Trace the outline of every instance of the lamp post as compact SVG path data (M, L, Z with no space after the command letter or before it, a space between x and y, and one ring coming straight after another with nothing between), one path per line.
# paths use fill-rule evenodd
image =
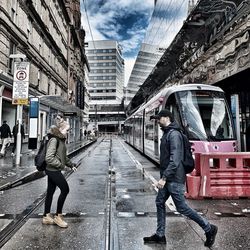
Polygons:
M97 104L95 104L95 128L97 131Z
M17 112L18 130L16 142L16 165L20 165L21 149L21 145L22 137L21 133L22 119L23 106L24 104L28 105L28 94L29 72L29 66L28 62L24 62L25 58L26 60L26 55L22 54L12 54L8 57L14 59L14 70L13 77L12 104L17 105Z

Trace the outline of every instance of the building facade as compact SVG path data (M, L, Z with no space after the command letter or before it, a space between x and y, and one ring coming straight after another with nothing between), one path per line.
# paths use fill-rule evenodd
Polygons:
M191 11L195 4L195 0L187 2L185 1L176 4L174 1L156 0L155 5L153 13L147 29L143 43L142 43L138 54L126 88L125 93L125 106L127 106L140 88L140 87L144 82L152 71L155 66L181 27L184 21L187 16L188 11Z
M125 113L121 107L121 105L123 98L124 74L124 60L122 57L121 47L116 41L106 40L100 40L88 42L88 46L86 49L87 56L90 67L89 79L90 107L89 118L90 116L90 123L89 130L96 130L105 132L113 132L118 130L118 124L117 117Z
M157 46L155 46L148 44L142 43L133 68L127 85L125 89L125 106L127 106L135 95L140 87L143 83L161 57L163 53Z
M88 72L88 65L84 50L84 40L85 32L81 29L80 20L80 1L73 1L25 0L14 0L12 1L0 0L0 71L1 99L0 106L1 120L7 120L12 127L16 119L16 106L12 104L13 76L13 65L15 59L10 57L10 55L23 54L30 65L29 82L29 97L36 96L40 98L39 129L40 138L44 135L58 112L66 113L73 110L77 116L68 118L76 137L80 136L79 132L83 121L83 114L88 113L87 97L88 99L86 70ZM23 121L26 133L28 133L28 106L24 106ZM64 105L58 105L58 102L64 103L64 101L70 104L67 111ZM55 95L57 98L55 102Z
M124 60L122 57L121 49L119 45L116 41L104 40L99 41L88 42L88 46L86 49L87 56L91 70L89 74L89 84L90 100L90 104L95 103L100 104L111 103L121 103L123 96L124 74Z

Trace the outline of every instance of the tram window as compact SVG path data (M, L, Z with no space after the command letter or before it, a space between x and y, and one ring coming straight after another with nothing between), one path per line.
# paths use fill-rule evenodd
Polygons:
M233 133L228 110L225 99L222 93L218 93L215 91L199 91L183 91L176 93L177 100L180 111L181 120L184 126L188 132L190 139L201 140L211 140L232 139Z

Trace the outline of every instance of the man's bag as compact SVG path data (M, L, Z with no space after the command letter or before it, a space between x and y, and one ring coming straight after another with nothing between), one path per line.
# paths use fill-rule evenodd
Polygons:
M38 171L45 171L46 167L46 163L45 158L46 157L47 145L49 141L50 140L45 137L41 142L40 145L38 152L35 157L35 165ZM57 141L57 145L56 149L57 149L59 145L59 141L56 137Z
M186 174L190 173L194 170L195 166L195 163L192 154L191 145L189 141L189 140L185 134L181 132L183 140L184 152L184 157L182 162L185 170Z
M46 163L45 159L47 147L48 141L45 137L41 142L40 145L38 152L35 156L35 165L38 171L44 171L46 168Z
M181 134L183 139L183 146L184 156L182 161L185 171L186 174L190 173L194 170L195 166L195 163L192 154L191 145L188 138L182 131L178 130ZM168 136L170 135L171 131L175 130L173 129L171 129L168 134Z

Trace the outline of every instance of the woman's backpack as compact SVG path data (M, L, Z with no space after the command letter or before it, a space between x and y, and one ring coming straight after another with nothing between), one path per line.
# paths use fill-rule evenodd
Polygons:
M35 156L35 160L34 158L35 165L38 171L45 171L46 167L46 163L45 158L46 157L47 145L49 141L49 139L45 137L43 137L45 138L41 141L39 149L36 155ZM53 137L57 139L57 149L59 145L59 140L55 137ZM52 138L51 136L50 140Z

